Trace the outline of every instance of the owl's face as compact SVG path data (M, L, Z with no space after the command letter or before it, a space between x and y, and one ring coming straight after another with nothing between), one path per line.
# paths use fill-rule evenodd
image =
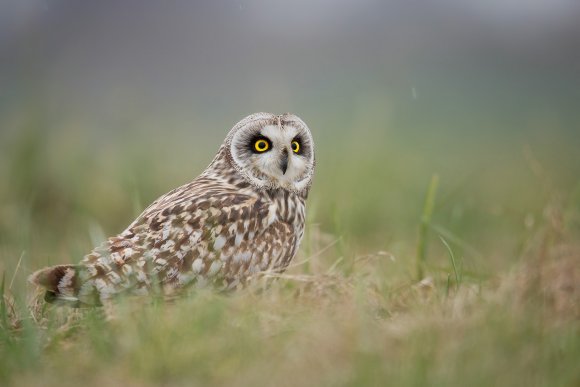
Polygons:
M232 130L226 141L230 156L236 170L253 185L258 188L283 188L297 193L309 188L314 168L314 143L310 131L304 122L295 115L287 114L277 116L269 113L257 113L246 118L238 123Z

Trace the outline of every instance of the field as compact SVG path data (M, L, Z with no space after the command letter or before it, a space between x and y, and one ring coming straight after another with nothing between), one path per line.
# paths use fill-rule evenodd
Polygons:
M308 207L307 235L291 267L283 276L262 276L245 290L227 295L202 290L177 300L119 300L112 317L98 309L70 309L44 305L36 291L25 284L28 274L44 265L76 261L107 236L121 231L152 199L202 172L228 129L203 131L204 124L194 125L198 137L194 144L187 125L176 123L172 136L151 136L143 126L135 125L128 132L99 135L76 122L46 131L42 114L32 114L5 125L0 153L0 272L2 276L0 314L0 385L28 386L168 385L177 386L341 385L446 386L580 386L580 175L575 133L564 130L509 135L475 130L466 134L426 130L432 121L386 123L366 112L363 119L339 123L317 117L305 117L316 138L318 167Z

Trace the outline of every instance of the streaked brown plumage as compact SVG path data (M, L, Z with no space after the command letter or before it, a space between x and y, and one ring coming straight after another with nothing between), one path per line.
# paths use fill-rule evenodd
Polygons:
M277 115L266 113L256 113L239 122L229 133L213 161L201 175L192 181L162 196L154 202L124 231L96 248L77 265L60 265L39 270L30 277L30 281L47 289L46 301L59 301L75 305L97 305L119 293L146 295L159 289L166 293L178 292L186 287L211 285L220 289L230 289L243 285L253 274L268 270L281 271L285 269L296 252L304 232L305 204L314 171L314 144L308 127L297 117L291 114Z

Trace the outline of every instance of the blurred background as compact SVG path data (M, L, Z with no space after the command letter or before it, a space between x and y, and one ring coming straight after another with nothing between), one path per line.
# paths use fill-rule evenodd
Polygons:
M24 256L22 278L43 264L78 261L98 240L121 231L151 200L198 175L211 160L228 130L243 117L256 111L293 112L306 120L316 140L318 167L308 209L310 227L341 239L336 248L347 258L384 249L405 260L414 257L425 192L433 173L441 177L433 220L470 264L493 270L517 259L554 197L566 206L580 206L580 3L574 0L405 1L339 0L254 1L250 0L178 1L140 1L4 0L0 4L0 269L12 273L20 257ZM446 253L433 235L433 260Z

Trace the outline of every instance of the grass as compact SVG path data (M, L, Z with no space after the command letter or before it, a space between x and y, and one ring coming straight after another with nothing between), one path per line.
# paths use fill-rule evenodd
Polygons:
M455 279L456 286L458 289L461 283L460 270L461 269L458 269L454 253L448 242L442 237L440 237L441 241L447 249L453 270L454 275ZM448 277L448 284L449 282L450 274Z
M28 273L47 264L76 261L104 236L120 231L139 210L158 195L198 173L202 166L183 168L181 151L153 155L163 164L154 166L147 151L112 146L95 151L94 158L60 145L67 132L41 138L26 132L3 137L0 172L11 184L0 185L0 274L0 385L66 385L189 386L334 385L457 386L472 385L571 386L580 385L580 243L580 185L541 165L531 151L513 157L502 173L490 164L489 169L470 178L471 164L460 171L454 162L471 151L459 147L456 155L427 154L425 163L413 162L413 149L396 143L386 151L382 147L387 141L376 133L372 142L320 134L319 165L309 206L307 233L300 252L286 274L260 277L247 289L227 296L202 290L177 300L120 299L113 310L59 308L44 304L25 282ZM341 156L354 148L361 161L354 166ZM426 197L422 192L433 171L435 162L440 176L431 178ZM200 157L209 159L213 148L209 147ZM553 180L537 177L533 170Z
M429 228L431 224L433 211L439 179L438 175L433 175L426 195L419 231L419 240L417 250L417 279L422 279L427 255L427 241Z

